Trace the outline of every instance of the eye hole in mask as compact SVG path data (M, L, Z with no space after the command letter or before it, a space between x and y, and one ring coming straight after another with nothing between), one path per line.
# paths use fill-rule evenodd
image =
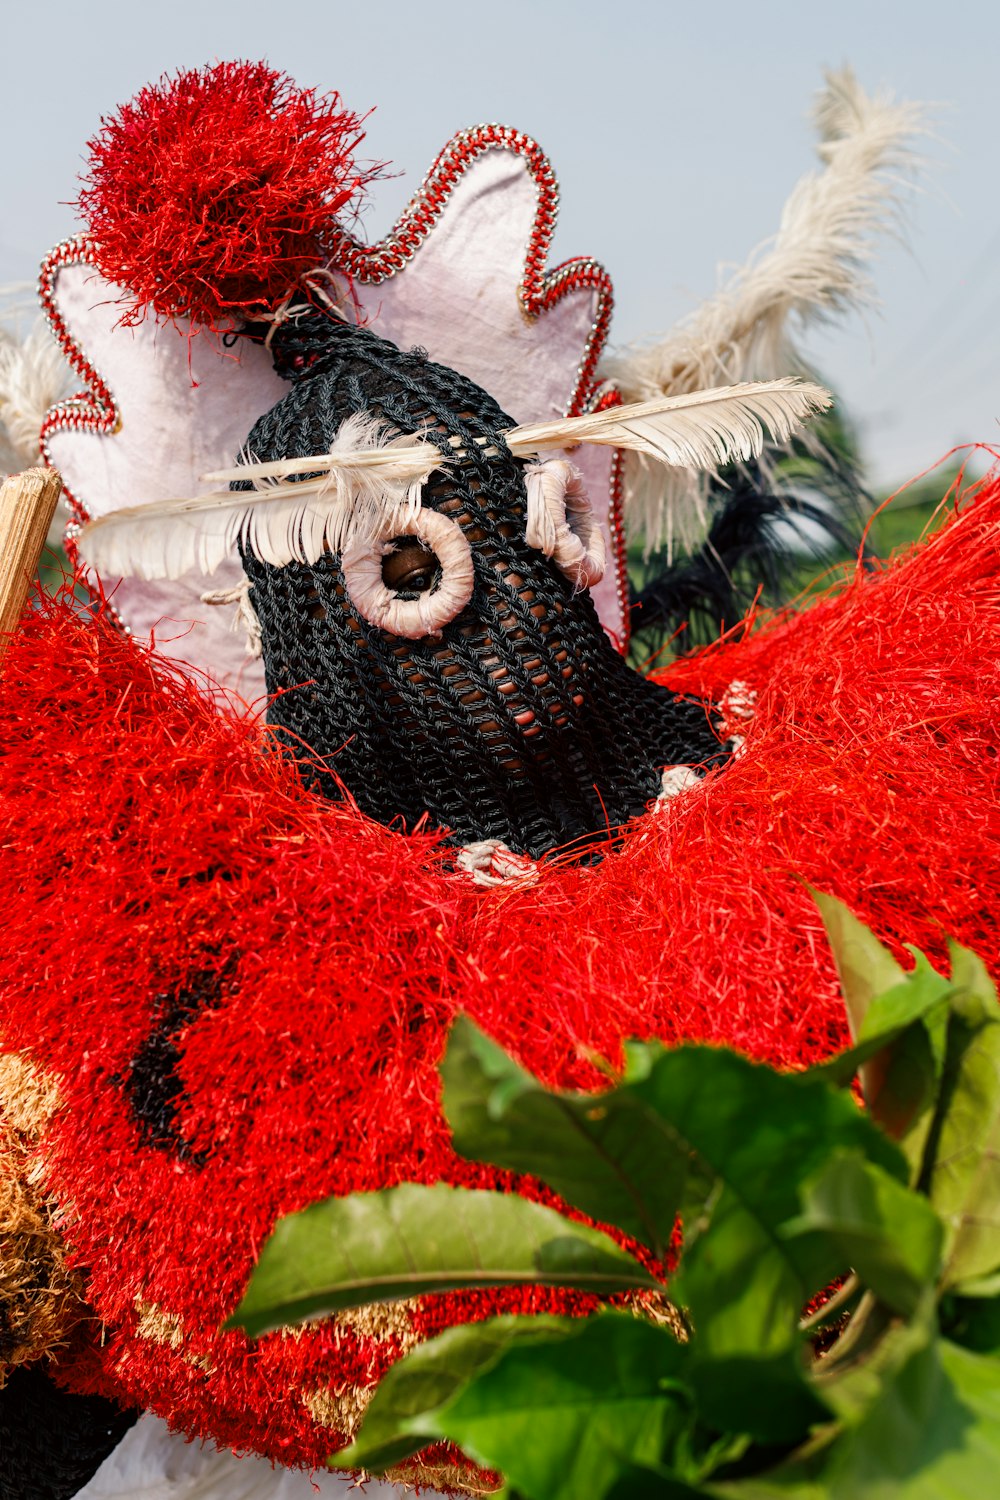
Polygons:
M388 536L349 545L342 554L341 565L346 587L357 612L371 624L394 635L410 639L434 638L468 604L473 591L474 571L470 545L457 524L436 510L421 509L411 521Z
M577 590L589 588L603 577L606 566L606 550L604 536L590 506L581 473L565 459L549 458L530 464L525 471L527 510L525 538L528 544L552 559Z
M405 600L431 591L440 579L440 565L435 553L417 540L406 537L395 537L391 544L394 550L387 552L382 559L382 578L388 590Z

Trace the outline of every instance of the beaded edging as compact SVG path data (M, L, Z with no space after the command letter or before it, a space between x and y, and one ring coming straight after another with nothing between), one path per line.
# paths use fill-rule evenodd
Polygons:
M344 230L332 260L350 276L367 285L377 285L405 268L440 216L460 178L474 161L491 149L503 149L522 158L537 188L538 202L517 295L526 314L533 319L556 305L569 291L589 288L597 292L597 312L576 375L574 391L565 416L579 415L588 409L594 394L593 379L608 333L614 304L610 275L594 258L576 257L546 271L546 261L558 213L559 193L557 178L544 151L531 137L514 129L493 123L462 130L440 152L414 196L386 238L372 246L364 245Z

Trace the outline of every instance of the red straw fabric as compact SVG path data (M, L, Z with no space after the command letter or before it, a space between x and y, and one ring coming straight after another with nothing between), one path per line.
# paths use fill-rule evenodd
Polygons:
M1000 480L991 480L929 544L879 573L859 573L803 613L763 624L660 674L672 687L723 707L746 735L743 752L698 787L635 822L597 867L548 861L537 884L483 891L451 869L451 852L429 835L402 836L304 792L256 718L219 715L195 687L101 621L77 614L65 600L38 604L9 652L0 684L3 1041L58 1081L62 1102L38 1158L104 1331L62 1361L63 1381L149 1406L186 1430L291 1463L316 1464L336 1445L343 1400L363 1397L410 1337L502 1307L587 1307L586 1299L523 1292L434 1299L408 1312L408 1334L344 1319L250 1344L239 1333L218 1334L276 1217L326 1195L408 1181L491 1184L503 1179L455 1159L440 1112L437 1069L450 1019L464 1010L550 1084L598 1087L593 1052L617 1062L624 1036L709 1040L794 1069L825 1056L847 1036L831 956L804 881L840 896L898 950L912 942L941 959L946 933L973 947L1000 973L1000 832L997 749L1000 738ZM167 1077L156 1118L135 1106L150 1067ZM732 705L755 697L754 717L740 719Z

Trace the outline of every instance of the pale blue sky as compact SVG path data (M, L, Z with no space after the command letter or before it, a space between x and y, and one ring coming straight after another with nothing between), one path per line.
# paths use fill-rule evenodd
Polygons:
M875 0L796 5L780 0L616 4L614 0L476 3L318 0L132 4L51 0L32 17L21 6L4 21L6 62L2 95L6 216L0 228L0 279L31 279L44 250L75 227L69 207L86 140L105 113L159 73L219 57L264 57L305 84L338 88L352 108L378 107L368 126L371 156L392 160L399 175L379 185L365 227L373 237L389 227L439 148L457 129L489 119L514 125L536 136L553 161L563 193L554 255L594 254L613 274L617 306L612 338L621 341L665 330L715 286L719 264L736 264L775 227L786 192L814 159L807 113L825 66L851 62L865 86L889 85L901 96L936 102L936 137L924 146L931 165L910 216L910 250L887 244L877 272L883 310L813 338L810 351L859 421L875 478L897 482L933 463L955 442L1000 440L1000 5L991 0Z

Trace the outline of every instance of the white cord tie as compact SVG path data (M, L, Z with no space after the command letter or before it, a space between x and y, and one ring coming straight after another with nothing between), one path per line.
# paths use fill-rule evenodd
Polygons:
M578 470L564 458L549 457L532 463L525 470L527 505L525 536L527 544L551 558L577 589L590 588L602 578L606 569L606 547L603 533L590 507L582 477Z
M672 765L664 768L661 777L661 789L653 804L654 809L662 808L679 795L700 784L701 778L690 765Z
M747 728L755 713L758 694L746 681L737 678L728 687L720 700L719 709L723 719L724 730L727 734L727 741L734 759L742 754L745 747L745 735L742 731Z
M514 853L499 838L470 843L459 851L456 862L458 868L470 875L476 884L487 887L495 887L514 881L524 884L536 884L539 878L538 864L527 856Z
M201 603L212 606L237 605L230 627L233 633L241 628L245 631L248 654L253 660L262 657L262 638L260 621L249 599L249 593L252 585L245 575L238 584L229 589L205 592L201 596Z

